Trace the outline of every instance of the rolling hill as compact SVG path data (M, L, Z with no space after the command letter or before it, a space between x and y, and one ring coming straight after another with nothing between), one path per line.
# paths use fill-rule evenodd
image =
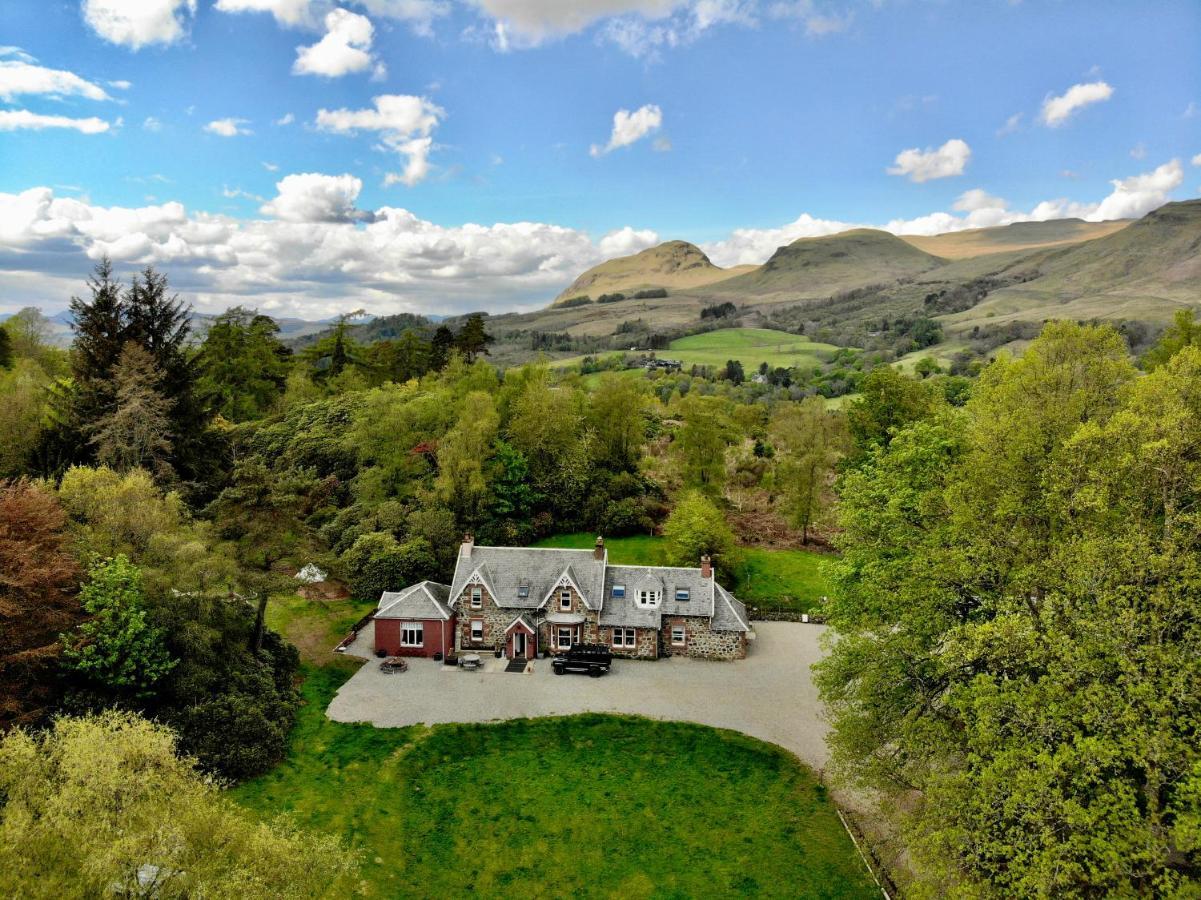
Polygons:
M1038 252L1008 264L1002 272L1022 267L1039 272L1039 278L995 291L973 308L948 316L948 324L957 331L985 320L995 323L1018 320L1039 321L1050 318L1094 319L1130 319L1166 323L1181 305L1201 303L1201 199L1167 204L1110 235L1069 247Z
M595 300L602 294L620 292L627 293L649 288L684 289L703 286L739 275L756 267L743 266L724 269L714 265L705 253L691 243L677 240L667 242L632 255L609 260L586 271L554 300L555 305L579 296L588 296Z
M708 293L754 297L756 302L765 302L827 296L836 292L917 275L942 265L944 260L926 252L887 232L868 229L856 229L834 235L799 239L778 249L763 265L746 274L710 286Z
M901 240L928 253L947 259L956 260L1008 252L1033 250L1080 243L1113 234L1129 225L1131 220L1118 220L1094 223L1075 218L1040 222L1024 222L989 228L973 229L930 236L900 235Z

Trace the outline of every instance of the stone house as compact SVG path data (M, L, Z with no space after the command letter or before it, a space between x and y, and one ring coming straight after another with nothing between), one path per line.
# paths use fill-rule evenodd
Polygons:
M716 582L708 557L702 557L699 567L610 566L602 537L591 550L476 546L469 535L461 545L451 586L426 583L384 597L405 597L418 588L441 597L451 628L455 652L491 652L500 647L507 658L533 657L543 650L554 653L579 642L608 644L615 656L652 659L665 655L683 655L700 658L729 659L744 658L753 633L744 605ZM379 616L389 619L406 609L393 599L387 608L382 598L377 619L377 646L381 645Z

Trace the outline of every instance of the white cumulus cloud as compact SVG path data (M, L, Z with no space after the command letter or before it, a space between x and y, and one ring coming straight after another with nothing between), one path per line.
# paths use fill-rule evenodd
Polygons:
M1192 157L1191 162L1193 166L1201 166L1201 153L1200 153Z
M213 7L219 11L229 13L270 13L279 25L292 28L320 29L325 18L336 6L332 0L217 0ZM416 33L428 36L432 33L431 27L434 20L450 12L450 0L343 0L340 6L355 6L374 16L408 22Z
M1108 100L1113 94L1112 86L1103 81L1073 85L1064 94L1057 96L1049 96L1042 102L1041 119L1048 127L1060 127L1076 112L1086 106Z
M85 22L94 32L107 41L136 50L151 44L171 44L184 37L190 17L196 13L196 0L84 0L82 10Z
M297 47L297 56L292 70L294 74L306 74L335 77L365 70L374 63L371 51L374 29L372 24L367 17L339 8L328 13L324 20L326 33L315 45Z
M369 221L374 218L371 213L356 209L355 204L362 187L360 178L347 174L333 176L317 173L290 174L276 183L277 196L260 207L262 213L290 222L342 222Z
M204 126L204 131L223 137L233 137L252 133L249 129L244 127L248 123L247 119L230 117L211 121Z
M0 132L23 130L72 129L85 134L95 134L108 131L111 126L109 122L96 117L76 118L59 115L49 115L37 114L27 110L0 110Z
M924 151L917 148L906 149L898 154L893 165L886 170L888 174L908 177L911 181L919 183L963 174L971 155L970 146L962 139L951 139L938 148L928 148Z
M606 258L631 255L660 243L659 235L654 231L648 229L636 230L630 226L626 226L620 229L612 231L603 236L599 243L599 250Z
M226 13L265 12L270 13L280 25L292 27L299 26L315 26L321 19L315 12L312 0L217 0L213 8Z
M428 157L433 145L432 133L446 112L426 98L410 95L381 95L373 98L373 108L353 110L344 108L335 110L319 109L315 124L321 130L348 135L363 131L378 132L382 145L407 159L403 173L389 173L385 178L385 184L402 183L409 186L417 184L428 175L429 167Z
M0 60L0 99L9 100L22 95L47 95L53 97L77 96L96 101L107 101L113 99L103 88L69 71L49 68L30 63L23 59L18 58L10 60Z
M663 118L661 109L657 105L647 104L632 112L621 108L614 114L612 130L608 143L603 146L593 144L589 150L592 156L598 157L618 148L628 146L656 131L661 127Z

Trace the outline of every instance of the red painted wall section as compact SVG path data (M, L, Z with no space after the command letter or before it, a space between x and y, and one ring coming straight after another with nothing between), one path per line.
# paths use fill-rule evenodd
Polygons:
M506 640L505 652L507 658L512 659L517 655L515 648L516 643L515 638L516 632L520 632L525 635L526 645L524 657L529 658L535 658L537 651L537 636L518 626L508 633Z
M401 647L401 632L402 620L394 619L375 619L375 649L383 649L390 656L431 657L440 650L444 655L453 652L454 629L456 624L455 617L447 621L436 619L403 621L421 621L423 625L423 647Z

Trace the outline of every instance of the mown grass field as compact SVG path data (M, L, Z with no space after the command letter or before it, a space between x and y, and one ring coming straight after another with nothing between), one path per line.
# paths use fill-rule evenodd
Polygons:
M602 715L512 721L498 724L385 729L332 722L323 715L329 700L353 669L353 662L313 650L305 653L304 703L287 758L269 774L233 789L237 801L267 817L288 811L303 825L337 835L361 851L365 894L374 897L754 897L868 898L878 895L821 784L786 751L739 734L689 724ZM322 604L290 596L271 603L270 623L315 649L333 639L358 616L358 607L345 603Z
M831 590L825 567L833 559L830 555L795 549L777 550L750 547L740 549L740 559L735 568L735 578L732 584L724 584L741 600L750 605L801 612L812 611ZM606 538L610 562L614 564L645 565L666 565L666 545L663 537L642 535L638 536ZM539 542L538 546L586 549L594 546L595 536L588 533L575 533L549 537Z
M767 362L771 368L817 366L837 350L836 346L812 341L805 337L771 329L747 328L730 328L681 338L671 342L667 351L660 352L658 356L678 359L686 366L703 365L721 368L731 359L740 360L748 376L763 362Z

